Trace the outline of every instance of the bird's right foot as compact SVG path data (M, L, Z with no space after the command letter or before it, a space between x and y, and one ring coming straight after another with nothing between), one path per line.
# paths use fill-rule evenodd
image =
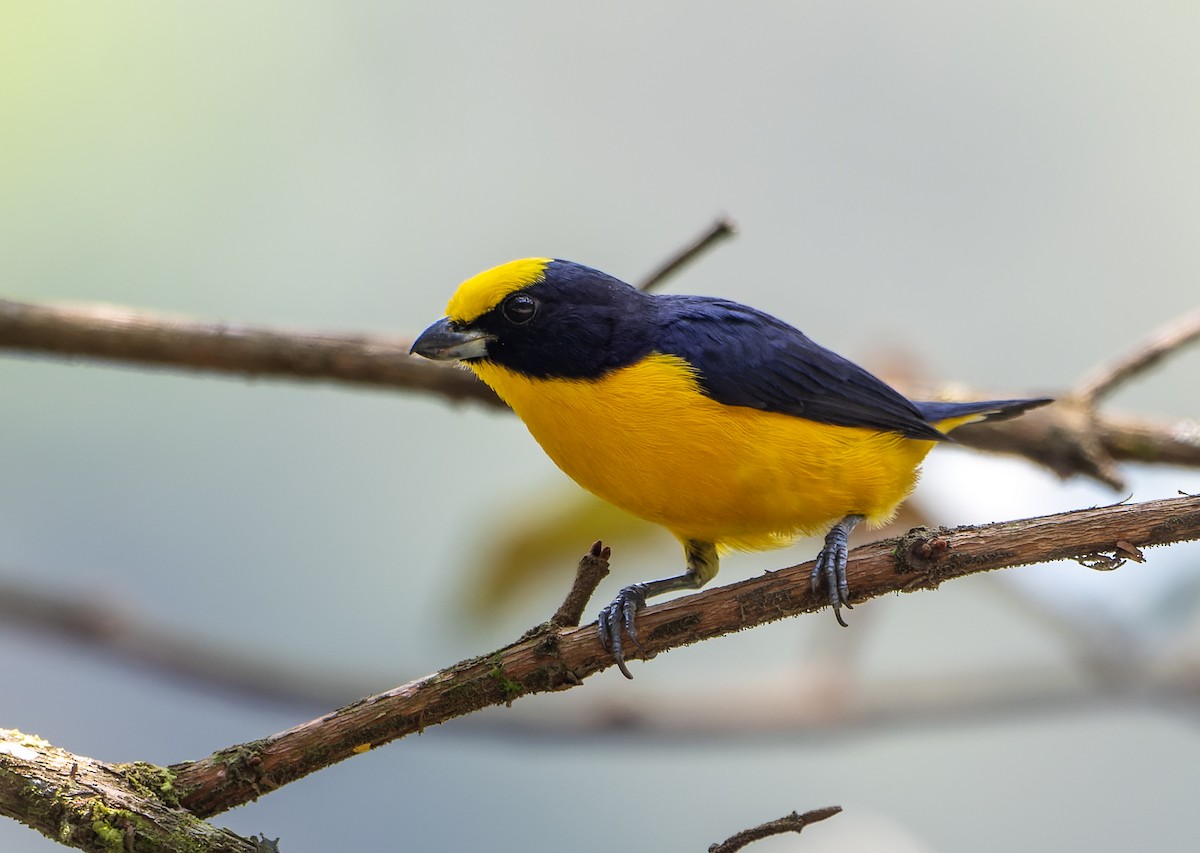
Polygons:
M626 633L635 646L641 648L636 632L635 622L637 612L645 607L648 589L648 584L633 584L622 589L610 604L601 610L598 619L598 630L600 642L605 649L611 653L617 666L626 678L633 679L625 663L622 632Z
M818 555L811 573L811 587L813 592L820 593L823 587L829 598L829 602L838 623L843 627L849 627L841 614L841 608L854 609L849 601L850 594L846 570L849 549L848 542L850 534L858 524L863 521L864 516L855 514L847 516L833 526L826 536L824 546Z

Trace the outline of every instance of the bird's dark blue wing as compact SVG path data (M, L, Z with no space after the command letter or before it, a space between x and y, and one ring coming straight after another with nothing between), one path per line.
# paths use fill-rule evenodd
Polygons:
M657 297L659 329L656 338L663 352L684 358L697 369L703 392L721 403L775 412L830 424L896 432L913 439L940 440L946 437L927 421L911 401L857 365L815 343L797 329L768 314L732 301L701 297L666 295Z

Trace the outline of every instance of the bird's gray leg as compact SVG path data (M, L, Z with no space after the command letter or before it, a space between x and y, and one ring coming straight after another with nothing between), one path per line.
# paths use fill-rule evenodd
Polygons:
M840 614L840 609L843 605L848 609L853 609L849 601L849 589L846 574L849 535L864 519L863 515L853 514L847 516L833 526L826 536L824 546L818 555L811 573L811 587L814 592L820 592L823 583L828 593L830 603L839 624L844 627L849 627Z
M698 589L716 575L719 567L719 559L714 543L688 539L684 543L688 570L679 575L631 585L622 589L613 601L599 612L598 630L601 643L612 655L621 672L628 678L633 678L624 661L622 629L637 647L641 648L637 637L635 625L636 613L645 607L647 599L665 593L685 589Z

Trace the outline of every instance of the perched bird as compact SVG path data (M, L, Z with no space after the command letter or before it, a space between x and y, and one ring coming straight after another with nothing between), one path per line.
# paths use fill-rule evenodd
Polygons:
M814 592L824 586L838 622L845 626L839 608L850 607L846 567L849 534L860 522L885 523L913 488L919 463L947 431L970 421L1011 417L1051 401L1034 399L957 403L911 401L860 367L817 344L795 328L762 311L725 299L679 295L651 295L594 269L560 259L530 258L506 263L464 281L447 304L447 315L420 334L411 351L431 359L460 361L493 389L519 416L550 458L579 485L631 513L666 527L683 543L687 569L680 575L626 586L599 616L600 637L626 676L622 630L636 643L635 616L648 598L671 591L700 588L718 572L718 550L780 548L798 535L827 532L811 576Z

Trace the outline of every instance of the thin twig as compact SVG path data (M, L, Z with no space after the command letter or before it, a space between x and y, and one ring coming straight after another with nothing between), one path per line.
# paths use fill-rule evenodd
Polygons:
M1200 339L1200 311L1196 311L1158 329L1139 345L1127 353L1094 369L1078 382L1073 390L1060 398L1058 408L1060 417L1073 437L1074 445L1068 465L1084 474L1107 484L1115 490L1126 491L1125 482L1115 463L1121 458L1105 440L1098 410L1099 402L1119 387L1190 343ZM1190 429L1173 430L1173 437L1200 449L1200 427L1193 423ZM1147 448L1149 455L1155 456L1163 443L1157 440ZM1122 445L1136 452L1137 443L1122 435Z
M649 291L657 287L687 264L699 257L702 253L725 238L736 235L736 227L732 220L726 217L718 218L700 237L684 248L635 285L643 291Z
M609 560L611 556L611 549L598 540L592 546L588 553L581 557L574 582L564 601L549 622L556 628L573 628L579 625L588 602L601 582L609 573Z
M790 832L799 833L808 825L825 820L841 812L841 806L831 806L812 810L800 815L794 811L788 815L739 832L722 842L710 845L707 853L735 853L751 843L765 838Z
M588 676L614 665L600 644L593 624L565 631L545 627L504 648L359 702L284 732L250 743L224 749L205 759L176 766L177 784L188 791L184 805L202 818L219 813L336 762L432 726L491 705L508 704L525 695L574 687ZM853 550L848 570L854 603L891 592L934 588L947 579L994 569L1118 550L1118 542L1138 548L1200 538L1200 495L1134 504L1123 504L985 526L932 531L919 529L902 538L875 543ZM810 590L810 562L646 608L639 616L640 649L627 657L648 659L657 653L828 606L826 599Z
M1074 390L1075 395L1094 404L1112 393L1121 385L1159 363L1162 359L1183 347L1200 339L1200 311L1195 311L1161 327L1134 349L1115 359L1096 368L1079 381Z
M1047 407L1008 421L969 424L954 431L953 438L960 445L986 451L1017 455L1044 466L1062 477L1088 476L1123 492L1121 483L1096 470L1094 463L1085 456L1084 448L1095 442L1110 461L1200 468L1200 421L1185 419L1171 421L1117 414L1096 413L1094 419L1081 412L1068 397Z

